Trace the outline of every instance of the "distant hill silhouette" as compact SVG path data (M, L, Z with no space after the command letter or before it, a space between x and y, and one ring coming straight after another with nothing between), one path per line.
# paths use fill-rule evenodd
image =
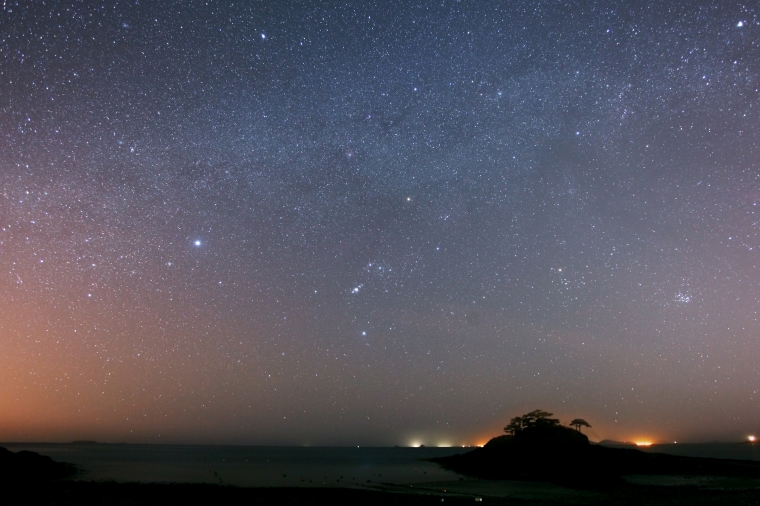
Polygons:
M637 444L630 442L623 442L606 439L596 443L602 446L610 447L637 448Z
M725 476L748 478L760 478L760 462L686 457L644 452L635 449L606 447L590 444L587 437L578 431L561 426L538 426L525 429L514 434L492 438L484 447L470 452L431 460L454 472L479 478L548 481L564 485L581 487L611 485L622 482L622 476L632 474L660 475Z
M0 446L0 484L17 484L41 482L70 477L76 474L76 469L73 465L54 461L49 457L40 455L34 452L28 451L12 452Z

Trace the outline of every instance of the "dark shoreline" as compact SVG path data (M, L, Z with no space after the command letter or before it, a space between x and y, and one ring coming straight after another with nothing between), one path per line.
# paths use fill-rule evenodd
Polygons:
M117 505L163 505L170 504L193 505L314 505L356 504L362 506L389 505L397 506L435 504L473 504L478 496L487 504L508 505L520 504L541 506L565 504L608 505L623 505L627 506L681 504L698 505L760 505L760 490L754 489L713 490L694 487L662 487L631 485L612 490L574 497L562 497L539 499L524 499L513 497L496 497L485 495L447 493L443 491L418 490L413 493L400 493L395 491L342 488L247 488L207 484L150 484L103 482L57 481L34 487L4 486L5 497L3 503L9 506L24 505Z

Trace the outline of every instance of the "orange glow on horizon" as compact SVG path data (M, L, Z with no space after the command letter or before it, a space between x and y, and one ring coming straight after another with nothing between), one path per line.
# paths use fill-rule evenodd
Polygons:
M634 443L638 446L651 446L652 444L652 442L646 441L637 441Z
M753 443L756 442L756 437L752 435L750 436L748 436L748 441Z

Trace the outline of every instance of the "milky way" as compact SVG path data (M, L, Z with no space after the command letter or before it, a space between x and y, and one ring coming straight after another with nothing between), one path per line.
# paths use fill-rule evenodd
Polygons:
M538 408L590 421L593 438L676 440L745 437L760 421L760 144L760 18L756 9L740 2L513 2L445 0L441 2L101 2L2 2L0 26L0 439L273 444L473 444L499 432L510 417Z

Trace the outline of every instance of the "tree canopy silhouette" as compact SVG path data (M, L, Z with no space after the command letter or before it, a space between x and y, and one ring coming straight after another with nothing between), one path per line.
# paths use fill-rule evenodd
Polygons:
M533 427L547 426L547 427L560 425L559 419L549 418L554 414L539 409L530 412L522 416L515 417L510 420L510 422L503 430L508 434L515 435L524 430Z
M574 419L568 424L571 426L575 427L577 431L581 432L581 427L584 427L591 428L591 425L583 419L576 418L578 419Z

